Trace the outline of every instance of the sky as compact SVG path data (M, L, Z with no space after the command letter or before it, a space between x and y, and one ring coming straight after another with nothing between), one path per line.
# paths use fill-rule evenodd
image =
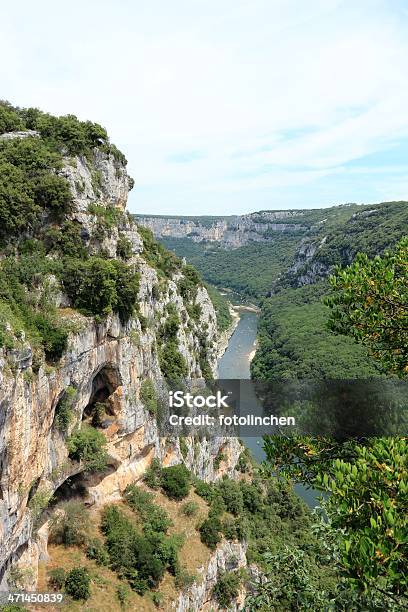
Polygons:
M408 0L139 0L72 0L64 4L43 0L20 0L3 6L0 24L0 97L18 106L35 106L57 115L72 114L101 123L128 159L128 169L136 184L128 199L131 212L143 214L240 214L258 210L320 207L349 202L367 203L408 198Z

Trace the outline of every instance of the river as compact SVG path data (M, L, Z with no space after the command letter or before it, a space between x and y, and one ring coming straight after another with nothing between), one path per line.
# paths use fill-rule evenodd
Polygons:
M257 328L259 317L258 313L243 308L239 308L240 319L235 331L230 339L226 350L219 363L218 370L218 375L220 379L250 379L250 363L251 357L256 349ZM260 462L265 459L265 455L262 445L262 438L242 435L241 439L250 450L257 461ZM300 497L307 503L310 508L314 508L318 502L316 492L301 485L295 485L295 490ZM258 403L254 411L251 405L251 411L255 414L261 414L262 410Z

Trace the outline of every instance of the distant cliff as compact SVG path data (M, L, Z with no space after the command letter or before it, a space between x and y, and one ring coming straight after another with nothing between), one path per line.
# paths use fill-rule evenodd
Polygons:
M219 243L225 248L237 248L253 241L258 242L273 241L275 233L288 232L304 232L308 227L301 224L303 211L264 211L240 216L222 217L165 217L136 215L135 218L138 223L149 228L157 238L171 237L176 238L188 238L197 243L205 241Z

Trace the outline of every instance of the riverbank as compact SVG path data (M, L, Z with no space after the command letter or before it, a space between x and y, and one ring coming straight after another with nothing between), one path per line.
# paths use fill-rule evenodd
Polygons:
M240 315L238 311L230 303L229 307L229 311L232 318L232 322L230 326L225 331L221 333L218 343L218 361L220 360L228 348L229 342L237 327L240 321Z

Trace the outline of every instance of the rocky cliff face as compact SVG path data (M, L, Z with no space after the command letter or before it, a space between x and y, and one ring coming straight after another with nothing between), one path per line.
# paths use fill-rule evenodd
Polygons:
M69 459L65 436L87 416L87 407L101 393L109 407L110 417L104 425L109 461L109 468L102 474L84 477L90 503L103 503L119 498L127 484L141 477L155 455L166 465L180 462L182 457L178 440L160 439L155 418L145 408L140 396L141 383L147 378L158 382L162 377L158 352L158 328L165 319L170 304L182 323L177 332L177 346L187 365L189 377L202 377L201 345L203 334L208 342L206 356L210 369L215 372L218 352L215 310L204 287L198 287L192 304L187 304L179 290L179 281L184 277L182 269L164 282L156 269L147 263L143 255L143 242L136 226L125 211L129 182L125 166L108 153L95 149L91 160L80 157L69 158L60 172L69 182L74 202L69 221L80 225L82 241L92 254L103 252L108 259L117 257L119 236L125 236L132 249L128 264L136 266L140 274L139 315L123 323L116 313L103 318L87 317L74 310L64 292L56 285L51 296L70 329L68 347L59 362L53 368L44 363L35 365L32 348L23 335L17 339L15 348L0 348L0 584L6 587L9 568L16 563L28 563L35 573L38 560L44 550L44 541L32 537L34 513L32 500L56 494L67 478L84 470L82 465ZM238 440L219 439L188 442L187 465L204 480L214 480L221 471L232 474L240 452ZM73 420L66 435L61 433L55 423L55 409L70 392L72 396ZM98 211L107 206L118 210L116 222L101 236ZM212 463L221 448L228 460L218 472ZM190 306L196 306L196 316L192 318Z
M176 612L189 612L193 610L208 611L208 612L222 609L214 598L212 592L220 572L230 572L238 570L247 566L246 549L245 544L237 543L223 542L212 556L207 567L202 569L201 576L193 586L188 590L180 594L178 601L175 606ZM244 608L245 592L243 589L238 597L229 608L229 612L236 612Z
M195 242L218 242L225 248L237 248L245 245L253 241L258 242L273 241L274 235L284 232L298 232L307 229L300 223L294 224L290 221L302 215L302 211L264 211L258 213L254 213L240 216L212 218L205 221L199 218L190 218L137 216L138 223L147 227L159 238L167 237L182 238L188 238Z

